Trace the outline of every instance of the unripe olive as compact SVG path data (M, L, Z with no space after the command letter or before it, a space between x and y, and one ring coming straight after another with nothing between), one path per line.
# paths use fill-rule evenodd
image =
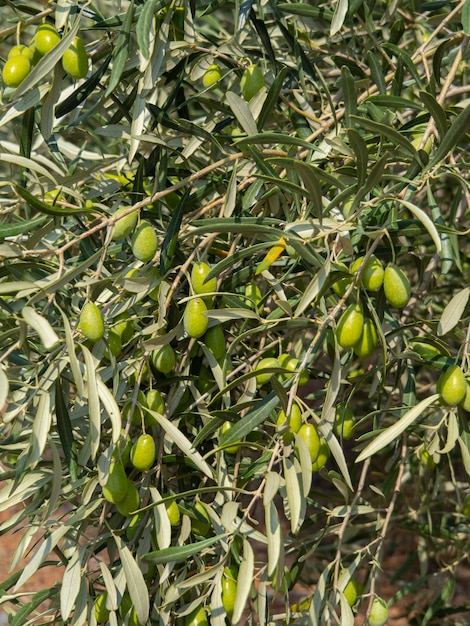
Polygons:
M113 319L114 323L112 328L113 332L114 332L120 336L122 344L123 345L127 344L134 336L134 323L128 312L123 312L118 315Z
M355 603L357 598L360 593L360 586L354 578L350 578L343 592L350 607L352 607Z
M20 54L26 56L31 63L32 63L33 57L33 51L28 46L21 44L13 46L10 50L9 50L7 58L9 59L15 56Z
M352 437L355 426L355 421L354 414L352 410L349 406L342 404L337 406L335 414L334 429L336 434L343 439L349 439Z
M158 245L158 241L156 233L153 227L147 222L142 222L134 235L132 245L132 252L137 259L144 263L151 261L157 252Z
M244 71L242 76L240 85L243 97L248 101L252 99L260 90L264 85L264 80L263 73L257 64L250 64Z
M205 313L207 311L207 307L204 301L201 297L196 297L198 298L191 299L186 305L183 317L183 324L185 332L189 337L196 338L200 338L206 333L209 321Z
M122 343L121 338L115 331L110 330L108 334L107 340L108 348L114 357L118 357L122 351ZM109 357L109 351L105 351L105 356Z
M171 526L178 526L180 519L180 511L176 499L169 502L165 502L165 506L166 510Z
M371 255L365 266L362 270L360 282L367 290L375 292L379 290L382 286L384 278L384 269L382 263L375 255ZM364 261L364 255L353 262L350 272L354 274L359 271L360 268Z
M283 353L279 355L278 359L280 367L289 370L289 372L296 373L299 368L299 360L295 357L287 353ZM304 368L300 373L298 381L299 386L303 386L309 382L310 378L308 370ZM287 380L292 376L289 374L281 374L280 377L281 380Z
M210 279L207 281L205 280L211 269L211 268L205 261L200 261L193 264L191 272L191 285L194 293L200 295L210 293L216 291L217 285L217 280L215 277Z
M196 501L194 508L194 517L191 518L191 527L193 532L199 536L204 537L208 535L211 528L211 524L209 516L204 506L200 501Z
M31 62L27 56L22 54L17 54L9 58L8 58L4 65L2 72L2 78L5 86L15 88L19 86L30 72L31 68Z
M132 447L130 457L132 465L140 471L146 471L151 468L155 461L156 455L156 447L155 442L152 436L148 434L141 434Z
M345 348L351 348L360 340L362 333L364 320L361 307L357 304L350 304L340 317L336 329L336 335L339 345Z
M359 341L354 344L353 350L356 355L360 357L367 357L374 351L377 345L377 339L378 341L377 333L374 321L370 318L365 318L362 333Z
M224 447L224 451L228 454L236 454L240 448L240 444L235 443L237 444L232 444L228 446ZM220 435L222 435L233 427L233 423L229 421L225 421L220 428L220 432L219 430Z
M464 398L461 402L460 405L465 411L470 412L470 384L467 379L466 384L466 393Z
M373 601L369 618L368 622L370 626L383 626L387 623L388 617L388 606L382 598L376 597Z
M269 382L274 374L273 372L264 372L265 369L270 368L280 368L279 359L272 357L265 357L260 360L255 368L257 385L261 386Z
M226 568L225 567L222 578L222 603L228 618L232 617L235 605L235 601L237 592L237 583L238 573L234 567Z
M62 65L65 72L71 77L75 79L80 79L85 77L88 71L88 58L84 44L82 40L79 36L76 36L71 45L64 53L62 57Z
M55 27L48 23L44 23L39 25L34 36L34 46L42 57L55 47L60 41L60 36Z
M332 287L335 292L339 297L343 297L348 287L353 280L351 276L347 275L339 278L333 283ZM347 267L344 263L340 262L336 264L346 273L350 273Z
M127 489L126 494L123 499L116 504L117 510L124 516L128 516L138 509L140 505L140 500L138 491L133 482L128 478L127 485Z
M164 344L159 348L153 351L151 355L152 363L156 370L162 373L167 374L171 372L174 368L176 364L176 356L175 352L173 348L170 344Z
M84 336L90 341L94 343L98 342L104 335L104 322L100 310L96 304L91 302L87 302L82 309L80 316L79 326Z
M217 85L221 78L222 74L221 69L219 65L215 63L212 63L205 72L202 79L203 84L204 88L209 89L214 89Z
M212 327L207 330L204 336L204 343L209 349L217 360L221 359L225 356L226 352L226 345L225 336L222 328L219 324Z
M118 241L124 239L128 236L134 231L138 220L139 214L138 210L128 214L124 217L120 219L114 224L112 234L112 240ZM118 216L125 212L129 210L129 206L123 206L116 210L114 215Z
M385 295L387 300L392 307L399 308L403 308L409 301L411 293L410 283L408 278L401 268L394 264L390 264L385 268L383 284Z
M107 622L109 618L110 613L109 608L108 610L106 606L107 596L107 592L105 591L98 595L94 603L94 615L97 623L99 624Z
M455 406L461 403L465 399L467 390L467 383L464 375L461 369L458 365L452 365L445 370L440 376L437 383L437 393L439 393L443 403L449 406Z
M116 504L122 501L126 495L128 486L128 480L123 465L117 461L112 461L109 468L107 480L102 489L103 495L106 500L114 504Z
M294 440L294 433L298 433L302 426L302 415L301 410L298 404L294 402L292 406L288 417L288 419L284 410L280 410L276 423L278 429L284 428L287 421L288 429L283 435L284 442L289 442Z
M261 291L259 287L256 283L250 282L245 287L244 291L244 295L248 298L247 303L251 308L257 310L261 314L263 309L262 300L262 295Z
M305 423L299 428L298 435L302 438L306 445L313 463L316 460L320 452L320 447L321 443L320 438L318 432L316 428L313 424L309 423Z
M312 472L318 472L322 468L323 468L327 461L329 457L330 452L328 444L324 438L320 438L320 447L318 455L316 459L312 464Z
M185 617L185 626L208 626L209 623L207 618L207 614L204 608L202 607L198 607Z

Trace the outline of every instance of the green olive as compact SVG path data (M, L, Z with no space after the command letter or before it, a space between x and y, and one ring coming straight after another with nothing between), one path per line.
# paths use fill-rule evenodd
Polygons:
M112 240L119 241L124 239L130 235L135 230L139 216L139 211L134 211L129 213L115 223L112 232ZM127 206L122 206L115 211L114 217L117 217L129 210L131 208Z
M454 365L447 368L440 376L437 382L437 393L439 393L443 403L449 406L456 406L466 399L467 387L467 383L464 375L460 367L456 365Z
M305 443L309 452L311 459L312 463L315 462L320 452L321 442L320 437L316 428L312 423L306 423L301 425L300 429L298 430L298 434L302 439Z
M191 272L191 285L194 293L200 295L210 293L216 291L217 285L217 281L216 277L206 280L211 268L205 261L200 261L193 264Z
M356 304L350 304L340 317L336 329L336 335L339 345L344 348L352 348L360 339L362 334L364 319L360 305Z
M242 94L245 100L249 101L259 92L264 85L264 80L263 73L257 64L251 64L244 70L240 84Z
M17 54L7 59L2 70L2 78L5 86L15 88L19 86L30 72L31 68L31 63L27 56L23 54Z
M62 57L62 65L65 72L74 79L80 79L85 77L88 71L88 58L84 44L82 40L79 36L76 36L71 45L64 53Z
M164 374L170 373L174 368L176 364L176 356L175 352L173 348L170 344L164 344L159 348L153 351L151 355L152 363L156 370Z
M360 282L367 290L374 292L378 291L382 286L384 279L384 269L382 263L375 255L371 255L362 270ZM352 274L358 272L364 262L364 256L362 256L357 259L353 263L350 270Z
M156 455L156 447L155 442L152 436L148 434L141 434L132 447L130 457L132 465L140 471L146 471L151 468L155 461Z
M152 260L157 251L158 245L158 241L156 233L153 227L148 222L142 222L134 235L132 243L132 251L135 257L141 262L146 263Z
M337 406L335 414L334 429L336 434L343 439L349 439L352 437L355 426L355 421L354 414L352 410L349 406L342 404Z
M387 623L388 619L388 606L382 598L376 597L373 601L369 618L368 622L370 626L383 626Z
M206 333L209 321L205 313L207 311L207 307L202 297L198 297L190 300L186 305L183 317L183 326L186 333L189 337L196 338L200 338Z
M408 278L401 268L394 264L390 264L385 268L383 284L386 299L392 307L399 308L403 308L409 301L411 293L410 283Z
M221 68L218 64L214 63L207 68L204 74L202 79L203 85L205 89L215 89L222 76Z
M109 468L107 480L102 489L104 498L108 501L114 504L117 504L125 498L128 486L128 480L122 463L116 461L112 461Z
M139 493L133 482L129 478L127 482L127 487L126 494L123 499L116 504L117 510L124 516L129 516L133 513L139 508L140 504L140 500Z
M80 316L79 327L86 338L93 343L98 342L104 335L104 322L100 310L96 304L91 302L87 302L82 309Z
M365 318L364 321L363 330L359 341L354 344L353 350L356 355L360 357L367 357L373 353L377 345L378 338L374 321L370 318Z
M40 55L43 56L55 47L60 41L60 36L56 28L50 24L44 23L39 25L34 36L34 45Z

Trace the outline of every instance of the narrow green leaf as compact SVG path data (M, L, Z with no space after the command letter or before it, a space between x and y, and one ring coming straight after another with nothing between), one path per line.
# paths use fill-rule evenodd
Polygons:
M305 511L305 495L303 494L300 465L294 455L292 458L285 456L283 458L283 466L286 492L289 510L288 515L290 522L291 532L295 534L298 530Z
M60 605L61 615L63 620L68 620L68 619L73 608L79 592L82 577L81 568L81 562L85 548L82 546L75 549L70 558L64 572L60 590Z
M165 564L169 562L181 562L186 560L190 557L200 553L213 545L219 541L226 538L226 534L222 534L187 545L179 546L174 546L145 554L142 559L157 564Z
M29 232L38 228L47 220L47 216L41 216L34 219L28 220L22 220L22 221L10 224L0 224L0 240L19 235Z
M21 587L41 566L50 552L53 550L58 543L66 534L69 530L70 526L64 524L42 539L32 558L28 562L15 586L15 591L21 588ZM24 626L24 622L20 622L19 626Z
M434 120L440 138L442 139L447 132L448 128L448 123L446 115L444 111L436 99L433 95L422 90L419 94L420 98Z
M357 181L359 186L363 185L366 179L367 174L368 156L368 152L366 143L362 136L355 129L348 129L348 136L349 142L355 154L356 158Z
M462 26L464 32L467 37L470 36L470 0L465 0L464 3L462 10L461 16Z
M50 350L60 342L59 337L58 336L47 319L39 314L33 307L25 306L22 310L22 317L31 328L36 331L45 349Z
M103 210L82 208L77 209L68 207L63 207L57 206L52 203L47 203L40 200L34 195L24 188L19 185L14 185L15 192L34 209L42 213L58 217L63 216L78 215L89 214L97 212L101 212Z
M276 507L272 500L265 504L265 517L267 541L268 563L268 576L272 576L276 569L281 558L282 540L282 533L279 518Z
M148 619L150 608L149 595L145 579L141 569L127 546L118 535L114 536L123 568L127 586L136 614L139 623L146 624Z
M64 400L62 388L61 379L57 378L55 384L55 410L57 423L57 427L66 462L68 466L72 482L77 481L78 467L76 453L76 444L68 411Z
M450 234L442 229L438 230L441 242L441 248L440 257L442 264L441 271L443 275L447 274L452 268L456 262L454 250ZM438 226L445 226L445 222L438 204L433 194L432 188L428 180L427 191L427 197L433 223Z
M44 451L51 425L52 421L52 413L51 408L50 395L47 390L41 390L38 404L32 430L32 441L30 447L28 458L28 467L34 467Z
M322 218L323 207L321 186L313 168L307 163L305 163L299 160L294 162L295 163L294 167L300 176L309 194L309 196L313 206L313 213L320 221Z
M247 102L237 94L229 90L225 95L227 101L237 121L249 137L256 136L258 129L252 113ZM236 142L237 146L240 142L240 141Z
M281 11L313 18L322 18L330 22L333 18L333 12L323 8L308 4L299 2L294 2L292 3L282 3L276 4L276 8Z
M416 150L409 140L402 134L393 128L382 123L370 119L357 116L350 116L357 129L364 129L384 136L395 146L400 146L410 155L414 157L416 154Z
M145 59L149 59L150 55L149 53L150 47L150 37L149 39L150 32L156 11L160 9L165 4L157 0L150 0L145 3L138 18L136 26L136 33L139 50Z
M257 125L260 130L262 130L267 120L272 114L278 102L280 93L283 87L285 76L287 72L287 67L282 67L270 87L266 98L261 109L261 111L258 117Z
M28 623L28 619L38 606L39 606L57 594L57 586L53 586L46 589L41 590L35 593L30 601L23 605L11 619L9 622L10 626L23 626Z
M383 71L381 65L378 60L376 53L371 50L367 51L367 60L371 74L372 79L375 83L380 94L385 95L387 90L384 76Z
M6 403L9 396L9 381L4 371L0 366L0 409L3 409Z
M422 89L424 88L423 82L415 65L411 57L408 52L396 45L389 42L386 42L381 45L387 50L390 50L396 57L402 61L404 65L407 69L419 88Z
M169 224L166 231L164 239L162 243L160 259L160 273L164 276L170 267L172 259L173 259L179 238L179 233L184 212L185 205L191 191L188 187L183 195L173 213Z
M243 418L230 429L224 433L220 440L220 445L223 446L230 444L242 439L256 428L260 424L267 419L270 413L279 403L279 399L276 393L272 391L256 404L247 413Z
M120 81L123 72L129 56L131 41L131 31L134 15L134 0L131 0L127 10L126 16L118 37L114 51L112 68L106 92L104 97L109 97L111 93L115 90Z
M405 200L397 198L398 202L399 202L404 206L421 222L426 229L430 235L436 247L436 250L439 254L441 251L441 240L438 232L433 221L429 217L424 211L415 205Z
M236 142L237 147L240 146L252 144L262 144L285 145L294 145L312 150L313 149L313 145L296 137L291 136L283 133L271 132L267 132L263 133L255 134L251 136L242 138Z
M382 95L378 95L370 96L363 102L367 103L371 103L377 106L386 108L387 109L402 109L400 108L423 110L422 105L418 102L413 101L401 96L381 94Z
M370 442L358 456L355 463L361 462L378 452L390 443L394 441L410 426L420 417L424 410L432 404L439 398L439 394L433 394L420 402L409 410L396 422L391 426L382 431L374 440Z
M344 65L341 68L341 84L343 91L343 95L345 111L345 123L348 128L351 126L351 115L355 115L357 112L357 96L354 78L348 66Z
M86 393L88 401L89 423L89 436L92 458L95 458L99 448L101 429L101 414L97 382L96 378L95 363L92 354L86 346L82 345L81 347L84 357L86 373Z
M248 540L244 537L243 542L243 557L239 569L237 580L237 588L234 607L233 615L231 620L234 625L239 623L246 605L253 584L254 574L254 552Z
M468 302L470 294L470 289L466 287L453 296L449 303L445 307L438 324L438 335L442 336L446 334L456 326L461 320Z
M346 16L348 11L348 0L338 0L335 4L335 8L333 17L330 28L330 36L334 36L342 27Z
M449 152L453 150L464 138L470 127L470 103L457 117L453 122L448 130L442 139L440 144L428 163L427 169L432 168L445 158Z

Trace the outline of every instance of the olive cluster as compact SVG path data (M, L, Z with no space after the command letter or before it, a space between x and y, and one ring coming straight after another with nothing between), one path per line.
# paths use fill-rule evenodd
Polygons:
M48 23L43 23L38 26L29 46L22 44L14 45L10 50L2 71L2 78L6 87L17 88L25 79L35 65L61 41L61 36L55 27ZM62 56L61 60L64 71L73 79L80 79L85 77L88 71L88 57L83 40L77 35L72 43Z
M244 99L249 102L264 86L264 77L261 69L257 64L251 63L244 70L240 82L240 89ZM219 85L222 78L222 69L218 63L211 63L203 75L202 82L205 89L213 90Z
M376 293L383 289L388 304L394 308L403 308L408 303L411 293L410 282L404 271L392 262L384 268L382 263L375 255L371 255L366 262L364 255L354 261L349 269L344 265L347 274L332 285L335 292L342 297L358 272L361 272L360 276L359 285L368 291ZM349 305L340 317L336 329L336 335L338 343L342 348L352 348L355 354L360 357L367 357L374 351L378 340L376 327L373 318L364 315L362 307L358 302Z

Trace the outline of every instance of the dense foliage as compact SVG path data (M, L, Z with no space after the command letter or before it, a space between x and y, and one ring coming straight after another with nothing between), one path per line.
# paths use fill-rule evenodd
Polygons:
M207 624L353 624L356 614L376 625L387 619L379 576L401 580L400 596L423 589L438 574L441 582L417 615L419 625L470 607L452 603L455 575L469 550L470 401L469 324L469 68L470 2L327 0L323 3L263 1L109 0L2 3L0 39L3 79L0 114L0 364L0 512L11 511L0 531L19 530L10 578L0 582L0 604L12 624ZM399 572L380 571L397 529L415 537L417 549ZM55 561L60 582L28 596L30 578Z

